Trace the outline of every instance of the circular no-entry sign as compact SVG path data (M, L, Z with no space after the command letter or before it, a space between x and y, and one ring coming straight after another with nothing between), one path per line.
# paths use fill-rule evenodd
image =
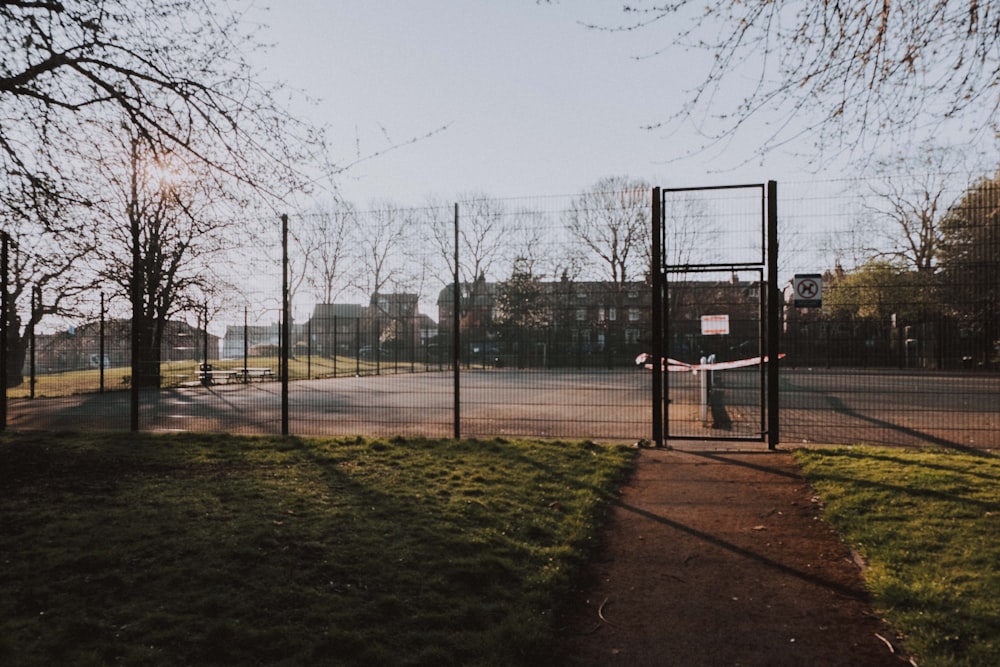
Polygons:
M796 274L793 281L795 307L806 307L815 308L821 306L822 294L822 278L821 274Z

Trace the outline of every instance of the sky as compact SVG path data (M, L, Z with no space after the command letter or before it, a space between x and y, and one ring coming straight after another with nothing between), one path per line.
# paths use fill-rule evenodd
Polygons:
M760 138L751 131L723 151L697 152L702 140L681 128L649 130L645 127L668 120L706 71L705 53L662 50L668 37L662 28L628 31L594 29L586 25L619 26L627 20L618 2L583 0L542 3L531 0L283 0L269 10L256 1L245 15L249 22L267 25L260 36L273 47L251 58L268 80L281 81L317 100L314 105L295 104L293 112L328 128L335 162L346 169L335 178L341 196L359 205L382 199L417 206L429 197L460 198L468 193L504 197L574 194L586 190L603 177L623 175L670 187L762 182L800 174L802 165L787 155L776 154L747 163Z
M792 144L755 157L773 125L788 119L759 117L741 129L731 142L702 150L706 142L688 125L669 123L710 69L712 54L669 46L681 18L637 30L599 29L626 25L630 19L615 0L229 0L244 9L247 23L261 27L260 39L272 46L248 56L265 81L285 83L300 94L292 101L291 112L327 129L333 160L342 170L333 176L337 194L362 210L381 199L405 207L463 200L482 195L494 198L572 196L586 191L605 177L623 176L670 188L779 182L779 194L791 192L779 215L785 242L783 271L816 273L832 266L831 238L846 238L851 214L839 200L823 200L816 188L862 191L863 186L839 181L859 174L848 163L818 159L808 144ZM722 108L730 110L741 85L752 86L758 73L752 57L726 76ZM807 215L797 215L796 208L811 207ZM852 259L836 249L837 261ZM958 177L959 191L969 182Z

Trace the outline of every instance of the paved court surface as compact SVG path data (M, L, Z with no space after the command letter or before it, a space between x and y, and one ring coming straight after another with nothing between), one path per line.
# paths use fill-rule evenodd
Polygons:
M929 446L1000 449L1000 375L782 369L781 384L780 441L792 444L865 442L893 446ZM460 431L463 436L519 436L632 442L651 436L650 374L640 369L602 370L521 371L513 370L466 371L460 375ZM292 382L289 389L289 430L294 435L405 435L452 436L455 423L454 380L448 372L424 372ZM144 391L141 403L140 429L154 431L178 430L270 434L281 433L281 385L277 381ZM717 375L708 412L700 408L699 375L670 373L666 411L668 434L680 438L760 438L762 406L759 375L751 370ZM11 399L8 426L29 429L128 430L128 391L116 391L59 398Z

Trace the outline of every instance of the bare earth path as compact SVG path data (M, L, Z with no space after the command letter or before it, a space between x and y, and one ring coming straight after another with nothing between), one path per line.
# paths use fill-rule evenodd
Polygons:
M873 613L858 567L848 548L819 517L820 509L788 452L713 452L695 444L683 450L642 449L634 478L622 491L611 512L601 548L594 562L589 590L585 590L564 626L562 655L566 665L626 665L630 667L682 665L803 665L846 666L907 664L896 634Z

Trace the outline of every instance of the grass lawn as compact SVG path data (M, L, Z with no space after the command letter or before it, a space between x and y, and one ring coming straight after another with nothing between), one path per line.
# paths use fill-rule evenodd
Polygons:
M866 577L879 611L904 634L904 641L922 667L1000 665L1000 456L948 451L909 451L858 447L850 448L797 450L796 457L825 505L825 517L869 561Z
M6 433L0 436L0 665L198 664L517 665L545 661L552 642L554 614L585 562L610 495L633 463L632 450L584 443L273 438L206 435L86 435Z
M388 360L358 360L347 357L334 357L303 356L289 359L289 380L298 380L373 374L377 373L386 374L424 370L425 364ZM86 369L53 373L40 373L36 375L35 396L40 397L55 397L100 391L100 369ZM199 380L201 362L196 360L165 362L161 364L161 388L175 387ZM116 366L104 370L104 387L106 391L128 390L131 373L130 366ZM276 379L280 366L280 360L276 357L250 357L246 365L251 368L271 367ZM213 360L209 361L215 370L243 369L243 359ZM12 398L25 398L30 396L30 378L25 376L22 384L9 389L8 396Z

